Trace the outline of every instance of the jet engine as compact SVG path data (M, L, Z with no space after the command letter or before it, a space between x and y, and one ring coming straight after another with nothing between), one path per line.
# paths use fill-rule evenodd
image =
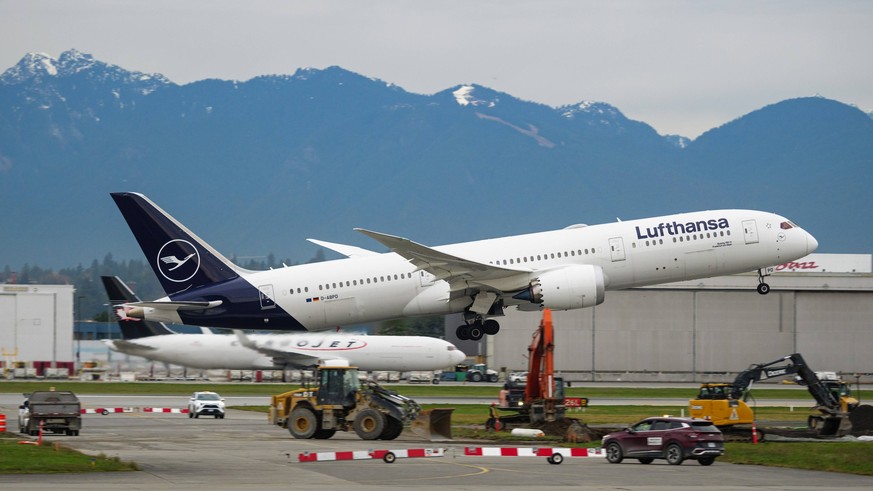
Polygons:
M603 302L605 295L605 282L603 272L600 267L592 265L572 265L543 273L531 281L527 288L513 295L514 299L530 302L539 306L559 310L566 310L596 306ZM526 310L521 305L519 309Z

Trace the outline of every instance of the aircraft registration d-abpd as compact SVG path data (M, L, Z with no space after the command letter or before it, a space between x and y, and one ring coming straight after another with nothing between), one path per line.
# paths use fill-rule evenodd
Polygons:
M476 339L499 332L498 318L507 308L568 310L595 306L603 302L607 291L758 270L758 292L764 294L770 290L764 279L772 267L810 254L819 245L813 236L784 217L768 212L738 209L703 211L589 226L575 225L558 230L431 247L403 238L362 229L355 229L387 247L393 252L379 253L357 247L308 239L347 258L261 271L250 271L235 265L141 193L115 193L111 194L155 272L167 296L156 301L125 304L128 316L172 323L239 329L312 331L406 317L464 313L465 324L457 328L458 339Z
M218 335L203 327L203 334L182 334L174 332L161 322L129 318L121 307L116 312L123 339L104 340L105 344L114 351L181 366L204 369L249 370L278 370L310 368L319 364L343 361L364 371L429 371L445 369L461 363L467 356L448 341L427 336L371 336L359 334L324 332L316 333L246 334L238 330L232 335ZM102 280L111 304L139 301L136 295L117 277L103 276Z

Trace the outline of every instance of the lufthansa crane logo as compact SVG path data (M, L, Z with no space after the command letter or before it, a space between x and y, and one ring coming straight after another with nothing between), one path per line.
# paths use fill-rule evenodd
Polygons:
M157 265L158 269L165 278L171 281L179 283L185 282L189 280L199 271L200 263L200 257L196 248L188 241L181 239L176 239L168 242L162 246L157 255Z

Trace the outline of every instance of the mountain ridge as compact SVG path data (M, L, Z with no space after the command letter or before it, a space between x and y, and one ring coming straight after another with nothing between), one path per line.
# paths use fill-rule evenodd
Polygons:
M631 120L608 103L583 101L557 108L528 101L476 84L460 84L429 95L411 93L394 84L335 67L297 70L289 75L262 75L243 82L209 79L178 86L161 75L130 71L78 52L65 52L55 62L53 76L45 58L28 55L0 76L0 204L17 212L0 215L0 228L9 232L0 245L0 263L62 267L110 254L119 259L139 259L141 254L107 194L114 191L139 191L147 195L228 256L278 255L305 262L316 250L303 240L306 236L379 250L380 246L350 231L357 226L402 235L432 245L543 230L581 222L594 223L711 208L760 208L784 214L816 234L825 252L867 252L873 248L873 231L845 237L854 220L841 210L869 214L873 205L862 190L871 168L873 125L869 116L852 106L822 98L800 98L777 102L706 132L693 141L677 135L661 136L647 123Z

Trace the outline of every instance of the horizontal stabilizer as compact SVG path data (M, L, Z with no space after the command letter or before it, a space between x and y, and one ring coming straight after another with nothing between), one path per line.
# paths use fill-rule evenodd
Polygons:
M122 304L122 307L128 308L152 308L157 310L174 311L203 310L220 306L223 302L220 300L212 301L168 301L134 302Z
M137 351L141 352L158 350L158 348L137 343L135 341L125 340L117 340L103 340L104 342L116 351L127 353Z

